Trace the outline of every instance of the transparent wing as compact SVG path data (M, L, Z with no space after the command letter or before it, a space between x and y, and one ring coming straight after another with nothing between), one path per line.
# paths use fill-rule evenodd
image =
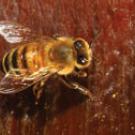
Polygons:
M47 80L52 74L48 73L44 74L38 75L36 77L28 78L29 77L25 78L20 76L10 75L8 75L4 76L0 82L0 94L10 94L17 93L24 90L38 82L42 80L43 79Z
M27 41L31 39L35 36L35 34L30 28L22 26L22 25L8 21L0 21L0 34L8 43L12 43L13 44Z

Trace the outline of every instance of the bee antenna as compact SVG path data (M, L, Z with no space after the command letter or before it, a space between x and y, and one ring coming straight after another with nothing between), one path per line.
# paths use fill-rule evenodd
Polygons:
M89 46L92 47L93 45L97 40L103 32L103 30L100 30L100 31L95 34L97 35L95 35L93 40L91 40Z

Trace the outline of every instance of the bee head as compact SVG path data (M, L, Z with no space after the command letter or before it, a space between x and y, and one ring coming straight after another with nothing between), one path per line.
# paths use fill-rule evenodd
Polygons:
M75 40L73 44L76 54L76 63L75 64L76 68L80 69L88 67L90 63L92 54L89 44L83 39L82 38L79 38L75 39Z

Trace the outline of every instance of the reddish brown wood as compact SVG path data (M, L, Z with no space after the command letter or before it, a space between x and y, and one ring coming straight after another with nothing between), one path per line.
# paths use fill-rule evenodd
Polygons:
M77 81L81 83L90 89L96 97L97 101L92 102L81 95L77 92L68 89L55 79L50 79L47 84L46 89L42 97L40 104L36 107L34 97L30 89L15 95L5 96L0 96L0 134L5 135L134 135L135 133L135 53L135 2L132 0L87 0L34 0L0 0L0 19L3 20L15 21L29 27L39 35L45 35L49 36L58 35L82 37L92 43L93 59L92 63L88 70L88 79L78 79ZM8 46L2 38L0 40L0 58Z

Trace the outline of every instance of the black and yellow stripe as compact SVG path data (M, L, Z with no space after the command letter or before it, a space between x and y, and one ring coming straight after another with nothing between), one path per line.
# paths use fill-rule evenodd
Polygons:
M21 57L22 63L22 68L27 69L28 67L26 55L27 51L27 46L24 46L22 50L22 59Z
M17 59L18 57L17 49L15 49L12 55L12 60L11 58L12 62L11 60L12 66L13 68L17 69L18 67Z
M40 46L36 43L31 43L28 45L24 45L17 48L12 49L12 50L4 55L2 62L2 66L3 70L5 73L20 74L26 75L31 74L37 71L41 68L45 66L45 64L44 60L45 54L43 46Z
M25 54L25 57L23 59L22 64L26 66L24 67L28 69L26 70L30 73L36 72L38 70L45 65L43 64L44 60L44 57L42 56L43 46L38 45L40 44L35 43L31 43L30 45L29 43L29 47L28 45L25 51L27 51L23 54Z
M6 53L3 58L2 63L2 67L4 72L7 73L9 72L9 59L8 61L9 57L9 53Z
M16 69L18 68L17 63L17 49L12 49L12 51L5 54L2 61L2 67L4 72L6 73L10 73L11 72L17 74L15 73L19 73L15 71L18 71Z
M19 70L20 74L26 74L27 68L28 68L27 63L26 55L27 51L27 46L22 46L18 48L17 55L17 63L18 65L17 66Z
M11 73L14 74L18 73L18 67L16 66L17 64L17 60L16 62L17 58L17 49L12 49L10 53L9 54L8 63L9 61L9 72L13 72ZM16 55L16 56L15 57L15 55Z

